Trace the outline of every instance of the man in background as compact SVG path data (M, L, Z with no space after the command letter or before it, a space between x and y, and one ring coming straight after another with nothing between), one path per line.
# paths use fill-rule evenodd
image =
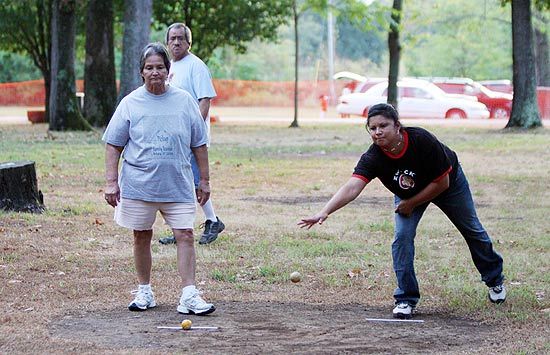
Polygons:
M172 62L168 79L170 85L180 88L189 92L194 99L198 102L200 112L207 126L208 140L207 147L210 143L210 119L209 112L211 99L217 96L212 81L211 75L207 66L202 60L190 52L192 41L192 34L190 29L183 23L174 23L168 27L166 35L166 42L172 58ZM216 216L211 197L202 207L205 217L204 230L198 244L209 244L216 240L219 234L224 230L225 226L221 220ZM191 163L194 176L195 185L197 188L200 178L200 174L196 160L191 155ZM166 244L175 243L175 238L170 236L159 240L161 244Z

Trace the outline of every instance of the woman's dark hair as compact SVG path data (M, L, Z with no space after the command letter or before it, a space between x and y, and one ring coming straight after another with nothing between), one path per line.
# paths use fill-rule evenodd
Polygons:
M149 43L142 51L140 59L140 73L142 73L147 59L148 58L153 55L159 55L163 60L165 67L169 73L170 67L170 58L167 50L165 46L158 42L154 43Z
M392 105L385 103L379 103L369 108L367 121L367 125L368 125L371 117L380 115L386 118L390 119L394 121L394 123L399 123L399 116L397 111Z

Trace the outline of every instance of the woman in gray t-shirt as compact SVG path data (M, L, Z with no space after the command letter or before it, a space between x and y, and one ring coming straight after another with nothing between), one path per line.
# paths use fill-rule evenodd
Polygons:
M204 315L215 311L215 306L203 300L195 286L195 269L196 263L193 232L196 208L195 201L202 205L210 198L210 192L206 127L196 102L187 92L167 85L166 81L170 66L170 60L166 49L160 42L145 46L140 58L140 73L145 84L123 98L112 117L103 137L106 147L106 176L105 201L115 208L115 220L119 225L134 230L134 257L139 285L135 298L128 306L131 311L143 311L156 306L151 286L151 268L152 264L151 243L156 213L160 212L167 224L171 227L177 242L178 269L182 282L182 294L177 309L179 313ZM196 158L201 174L201 179L195 191L190 161L191 153ZM118 166L122 155L122 165L119 177Z

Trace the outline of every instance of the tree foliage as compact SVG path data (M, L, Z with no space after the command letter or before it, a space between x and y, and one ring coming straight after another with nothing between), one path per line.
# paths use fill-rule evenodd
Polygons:
M255 38L268 41L276 40L278 26L288 22L290 14L290 0L271 0L259 1L237 0L228 1L210 0L199 1L177 0L167 0L163 1L154 1L155 28L163 28L175 22L182 22L192 29L193 35L192 52L207 62L216 48L224 46L231 46L239 53L244 53L250 41Z
M46 112L48 118L49 106L51 69L50 65L51 49L51 29L50 24L52 0L22 0L18 1L6 0L0 0L0 49L7 50L22 54L28 55L32 60L34 64L41 72L45 82L46 96L45 102Z
M0 51L0 83L42 79L42 75L40 71L28 56L22 54L9 51Z
M404 30L403 45L406 53L403 58L406 75L415 76L443 76L470 77L475 80L488 79L511 79L512 69L511 42L511 17L509 8L501 8L498 0L484 0L481 6L471 6L472 0L448 0L443 2L436 0L427 0L410 5L404 15Z

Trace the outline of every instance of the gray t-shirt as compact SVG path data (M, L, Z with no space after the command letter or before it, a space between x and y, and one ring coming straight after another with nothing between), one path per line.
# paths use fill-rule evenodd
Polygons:
M207 144L206 127L199 110L197 102L186 91L170 86L163 95L154 95L141 86L122 99L115 112L103 136L103 141L114 146L124 147L122 166L119 178L121 197L152 202L171 202L196 203L195 190L190 162L191 148Z

